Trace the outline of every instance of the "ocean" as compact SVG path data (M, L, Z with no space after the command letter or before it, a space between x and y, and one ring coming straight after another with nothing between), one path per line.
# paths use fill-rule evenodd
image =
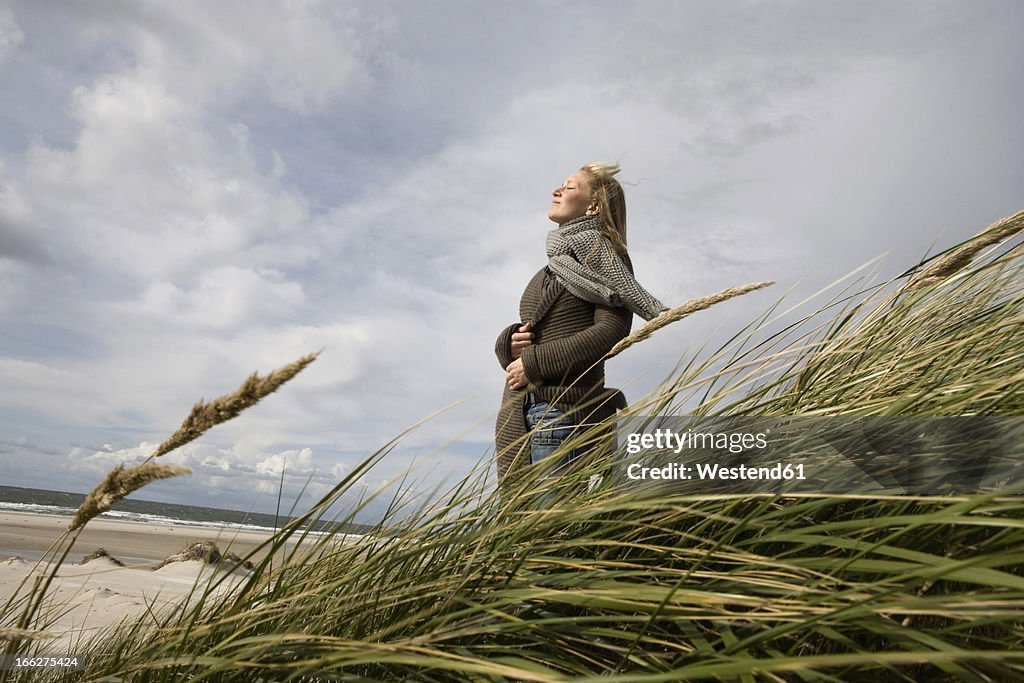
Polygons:
M102 513L101 518L116 519L156 524L271 532L290 522L291 518L269 514L166 503L133 499L124 499L116 504L115 509ZM85 494L5 486L0 486L0 513L5 511L60 516L72 516L85 498ZM343 531L354 534L364 533L369 527L349 523ZM312 531L319 531L335 525L325 521L314 525Z

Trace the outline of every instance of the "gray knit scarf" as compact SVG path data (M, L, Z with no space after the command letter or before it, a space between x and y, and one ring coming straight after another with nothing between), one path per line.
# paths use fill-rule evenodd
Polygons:
M667 308L636 281L631 269L615 251L610 242L601 232L601 217L595 215L576 218L566 222L548 233L546 247L549 269L568 291L586 301L610 306L627 308L645 320L650 320Z

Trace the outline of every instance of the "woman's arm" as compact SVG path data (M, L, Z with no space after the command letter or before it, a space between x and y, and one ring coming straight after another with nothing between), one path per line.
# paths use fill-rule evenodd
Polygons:
M524 324L516 324L505 329L499 336L496 342L495 352L498 357L499 363L503 363L503 368L507 368L510 363L520 357L523 348L533 343L532 320Z
M562 338L528 346L522 349L521 361L527 378L534 384L561 382L567 379L573 379L582 374L597 362L620 340L629 334L633 314L627 309L596 305L593 324L578 332Z
M522 324L518 322L505 328L499 335L495 344L495 352L499 363L504 371L513 360L511 347L512 336Z

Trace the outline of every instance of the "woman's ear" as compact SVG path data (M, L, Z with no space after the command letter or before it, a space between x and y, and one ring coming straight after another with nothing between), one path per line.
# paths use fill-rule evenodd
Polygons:
M600 213L600 209L598 203L594 202L588 207L586 211L586 215L596 215Z

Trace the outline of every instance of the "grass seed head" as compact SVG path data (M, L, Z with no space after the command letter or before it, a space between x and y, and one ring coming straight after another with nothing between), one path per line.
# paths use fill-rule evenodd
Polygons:
M217 398L209 402L201 400L194 405L191 412L176 432L158 447L152 457L159 457L192 441L211 428L235 417L247 408L252 406L290 380L314 360L319 354L314 353L305 356L290 364L277 369L262 378L254 372L234 393Z
M672 323L680 320L697 311L702 310L721 302L774 284L774 281L764 281L726 289L711 295L690 300L656 317L628 336L617 343L607 354L607 358L614 356L633 345L650 337L655 331Z
M69 527L69 532L81 527L91 519L108 510L117 502L134 491L154 481L192 472L186 467L145 462L137 466L126 468L121 464L116 465L103 481L89 493L78 509Z
M1024 210L1014 215L994 223L976 236L960 245L914 276L904 287L904 291L911 292L940 282L966 267L977 254L987 247L998 243L1024 231Z

